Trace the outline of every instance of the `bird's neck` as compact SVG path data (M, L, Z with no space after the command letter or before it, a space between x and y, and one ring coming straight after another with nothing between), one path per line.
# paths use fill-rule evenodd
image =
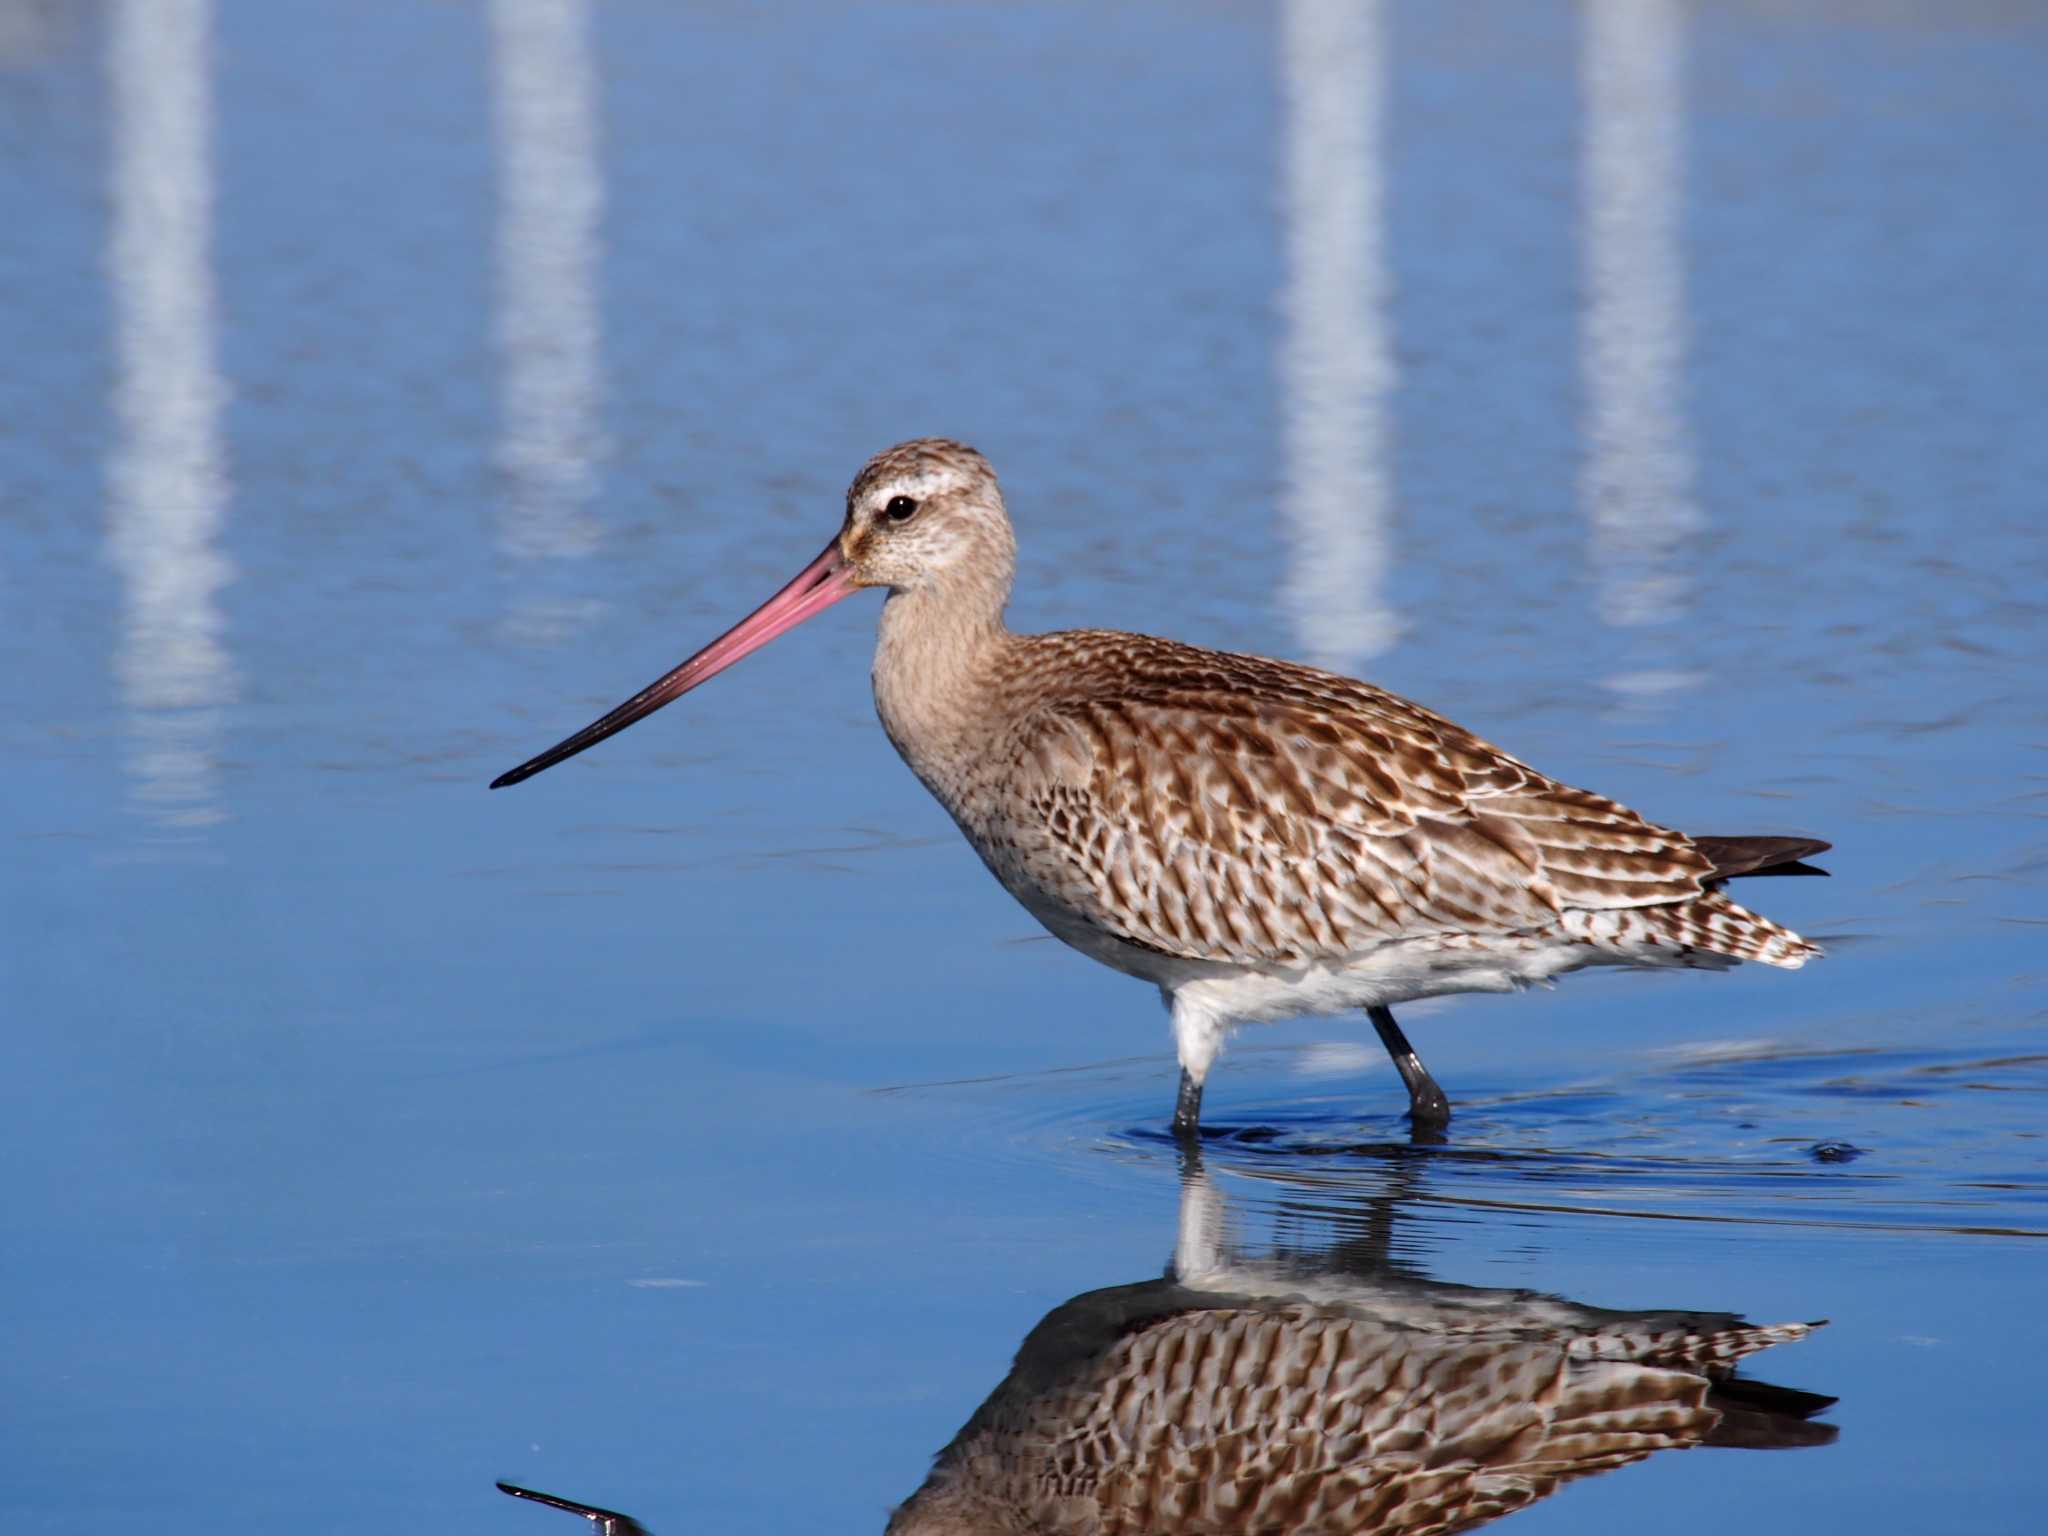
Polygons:
M936 586L892 593L883 608L873 670L874 699L886 733L911 768L951 809L977 756L981 756L1002 687L1004 655L1016 640L1003 621L1004 589L994 585L959 588Z

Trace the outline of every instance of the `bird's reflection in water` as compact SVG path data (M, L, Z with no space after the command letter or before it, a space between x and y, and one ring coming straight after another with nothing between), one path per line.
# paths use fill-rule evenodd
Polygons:
M1223 1196L1191 1145L1184 1154L1178 1242L1167 1277L1085 1292L1051 1311L1024 1339L1009 1374L938 1457L927 1481L888 1521L889 1536L1351 1536L1463 1532L1543 1499L1568 1482L1662 1452L1704 1445L1772 1449L1828 1444L1837 1431L1811 1418L1835 1399L1734 1376L1742 1359L1774 1344L1804 1338L1814 1324L1751 1325L1731 1313L1605 1310L1530 1291L1435 1283L1395 1256L1394 1223L1423 1164L1397 1157L1359 1211L1345 1214L1336 1241L1250 1257L1236 1250ZM624 1515L541 1495L614 1536L642 1530Z
M1808 1334L1809 1325L1751 1326L1730 1313L1601 1310L1533 1292L1436 1284L1387 1259L1379 1221L1336 1249L1248 1259L1231 1251L1221 1193L1197 1165L1184 1171L1180 1240L1167 1278L1086 1292L1052 1311L1025 1339L1009 1375L938 1457L928 1481L889 1521L891 1536L964 1536L971 1533L1177 1533L1416 1533L1466 1530L1549 1496L1566 1482L1669 1450L1704 1445L1781 1448L1828 1443L1834 1427L1809 1420L1834 1399L1739 1379L1731 1372L1746 1355Z

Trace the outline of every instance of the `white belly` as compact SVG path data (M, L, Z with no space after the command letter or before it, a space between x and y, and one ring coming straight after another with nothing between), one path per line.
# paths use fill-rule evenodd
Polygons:
M1346 1012L1459 993L1516 991L1590 964L1686 964L1670 949L1633 954L1559 938L1450 935L1394 940L1342 959L1291 964L1243 965L1178 958L1124 942L1050 903L1019 896L1055 937L1113 968L1158 985L1172 1014L1180 1064L1201 1084L1233 1025ZM1728 963L1700 956L1690 963Z
M1537 938L1480 940L1463 936L1392 941L1341 961L1238 969L1233 974L1192 977L1161 985L1172 1014L1180 1062L1197 1084L1202 1083L1233 1024L1351 1011L1458 993L1515 991L1585 965L1618 959L1581 944Z
M1075 949L1122 972L1157 984L1175 1009L1192 1006L1231 1022L1267 1022L1291 1017L1352 1011L1456 993L1514 991L1592 963L1631 963L1624 956L1567 940L1535 937L1502 938L1455 935L1392 940L1345 958L1296 963L1243 964L1176 957L1125 942L1059 906L1018 893L1021 901L1050 932Z
M1669 945L1584 942L1583 938L1541 935L1432 934L1389 940L1344 957L1295 963L1242 963L1177 957L1122 940L1045 894L963 824L993 873L1052 935L1106 966L1158 985L1172 1014L1181 1065L1200 1083L1233 1025L1394 1006L1428 997L1479 992L1510 993L1589 965L1726 967L1734 961Z

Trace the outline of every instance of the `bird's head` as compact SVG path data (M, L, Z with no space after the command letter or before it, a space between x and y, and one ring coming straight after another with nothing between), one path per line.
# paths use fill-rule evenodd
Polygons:
M797 576L747 618L602 718L492 782L494 788L521 782L640 720L795 626L863 587L886 587L893 596L943 592L952 612L1000 614L1014 568L1014 540L992 467L977 450L945 439L927 438L901 443L871 458L849 488L842 530Z
M838 547L856 584L909 592L965 582L1007 590L1015 565L1015 542L996 477L987 459L973 448L946 439L926 438L898 444L871 458L850 485Z

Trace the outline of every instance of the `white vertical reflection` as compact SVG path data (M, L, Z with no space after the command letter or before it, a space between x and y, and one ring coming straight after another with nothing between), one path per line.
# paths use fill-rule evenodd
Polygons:
M1225 1269L1227 1208L1223 1195L1199 1166L1182 1173L1173 1274L1182 1284L1199 1284L1203 1278L1220 1275Z
M139 807L162 827L199 827L223 820L214 779L223 712L237 689L218 598L235 569L217 547L229 491L219 419L227 396L215 355L216 305L210 255L212 202L211 0L115 0L109 19L107 62L113 109L110 230L107 259L115 324L117 445L110 456L107 550L123 586L123 628L112 666L132 737L128 761Z
M1589 0L1584 13L1581 65L1585 120L1582 232L1587 297L1581 353L1589 439L1580 495L1590 527L1600 618L1610 626L1635 627L1682 617L1691 583L1683 567L1684 544L1702 525L1693 494L1693 457L1681 401L1687 329L1680 226L1683 184L1683 0ZM1655 693L1686 685L1693 679L1679 672L1647 670L1609 678L1609 685L1626 692Z
M1390 416L1396 374L1389 320L1392 283L1385 236L1384 139L1387 25L1383 0L1287 0L1282 13L1279 56L1285 112L1284 199L1288 267L1282 303L1285 332L1280 354L1286 466L1283 508L1292 550L1283 597L1301 649L1316 663L1346 672L1388 648L1399 635L1399 619L1385 600L1393 503Z
M603 444L599 412L601 331L596 284L603 196L599 165L595 72L588 41L589 0L493 0L490 12L495 132L500 168L496 240L497 336L502 368L502 437L498 458L509 484L499 547L513 557L544 559L587 555L598 543L599 527L585 506L594 494ZM557 632L578 615L542 605L521 613L517 626L531 636Z

